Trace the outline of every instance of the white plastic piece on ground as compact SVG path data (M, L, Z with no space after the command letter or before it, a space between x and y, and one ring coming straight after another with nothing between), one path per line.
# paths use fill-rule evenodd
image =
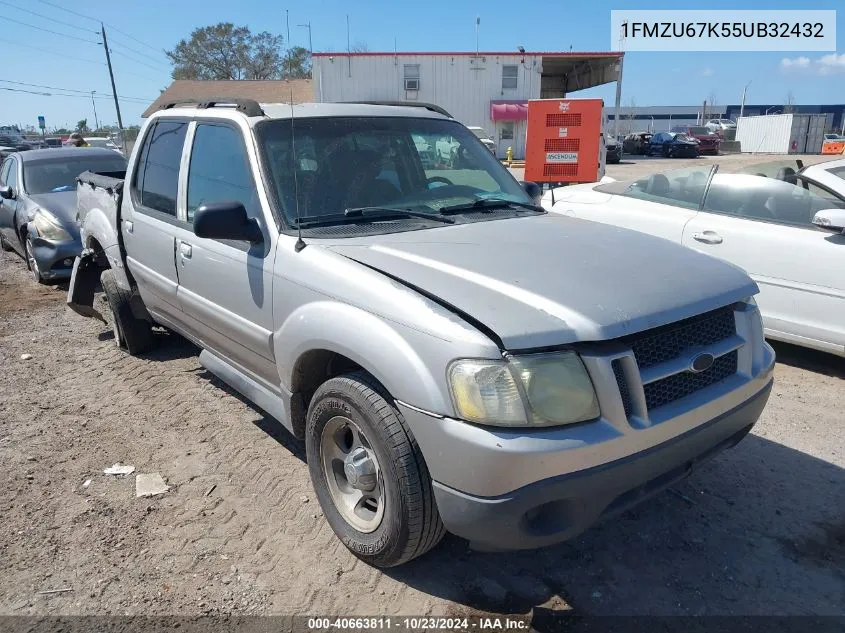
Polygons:
M150 497L166 493L170 488L159 473L150 473L148 474L138 474L136 477L136 497Z
M136 470L134 466L126 465L122 465L119 463L115 463L114 465L103 470L104 474L111 475L127 475L132 473Z
M91 479L87 479L82 485L83 488L88 488L90 485L92 480Z
M32 359L32 355L27 353L25 353L20 356L21 361L22 360L28 360Z

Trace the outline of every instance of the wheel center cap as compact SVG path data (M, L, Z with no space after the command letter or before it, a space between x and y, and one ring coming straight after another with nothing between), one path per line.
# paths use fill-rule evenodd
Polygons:
M377 474L375 464L366 449L360 447L349 453L344 460L344 473L349 484L356 489L364 491L370 491L375 488L377 480Z

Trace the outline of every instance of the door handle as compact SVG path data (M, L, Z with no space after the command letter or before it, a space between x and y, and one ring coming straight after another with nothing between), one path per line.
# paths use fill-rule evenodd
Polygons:
M693 233L692 236L694 240L707 244L719 244L723 242L723 238L715 232L708 230L704 230L706 231Z
M180 252L181 256L185 259L190 259L192 255L192 248L191 244L184 242L180 242Z
M124 227L127 233L133 233L134 229L134 225L132 221L128 220L124 221Z

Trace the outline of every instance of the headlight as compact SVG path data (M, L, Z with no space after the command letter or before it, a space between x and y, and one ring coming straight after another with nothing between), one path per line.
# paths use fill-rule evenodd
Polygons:
M515 357L508 361L459 360L450 366L449 381L457 414L463 419L483 424L506 426L549 426L575 423L596 418L600 413L596 394L582 361L575 352L564 352Z
M48 240L55 241L63 241L72 239L69 233L64 229L56 218L51 214L43 210L38 210L34 216L32 222L40 236Z

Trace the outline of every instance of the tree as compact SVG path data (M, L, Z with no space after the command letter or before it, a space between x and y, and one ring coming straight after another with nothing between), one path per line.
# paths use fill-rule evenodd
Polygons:
M364 53L369 52L369 48L366 42L358 41L350 47L350 52L357 53Z
M288 49L285 60L283 76L291 78L306 78L310 77L311 67L311 56L308 50L299 46Z
M794 112L794 104L795 100L792 92L790 89L784 99L783 113L786 114Z
M76 131L79 132L85 132L89 131L87 124L87 119L82 119L77 122L76 127Z
M284 58L281 53L283 42L281 36L275 36L265 31L254 36L247 27L236 27L231 23L219 23L215 25L195 29L188 40L183 39L170 51L165 51L173 66L172 75L174 79L191 79L210 80L277 79L283 75Z

